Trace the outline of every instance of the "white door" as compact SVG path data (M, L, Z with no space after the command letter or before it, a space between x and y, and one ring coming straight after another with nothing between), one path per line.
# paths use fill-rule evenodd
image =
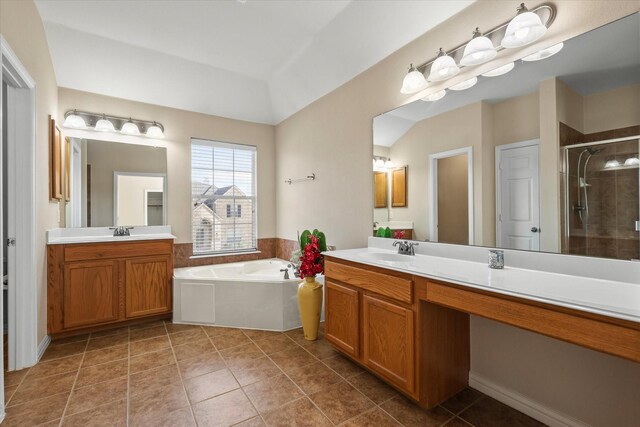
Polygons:
M496 246L503 248L538 251L540 246L540 238L539 185L539 151L538 140L524 143L520 143L496 147L497 223L497 233Z

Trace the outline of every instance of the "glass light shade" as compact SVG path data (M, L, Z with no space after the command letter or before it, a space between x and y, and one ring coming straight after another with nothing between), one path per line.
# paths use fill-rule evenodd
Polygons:
M640 165L640 159L637 157L631 157L626 159L624 165L627 166L633 166Z
M511 20L506 29L505 35L501 42L502 48L515 48L527 45L535 41L544 35L547 29L538 15L524 8L519 10L519 14Z
M612 168L619 167L620 165L619 161L615 159L611 159L613 160L608 160L605 164L604 168Z
M506 74L514 68L515 64L512 62L502 66L485 73L481 75L483 76L488 77L494 77Z
M448 88L452 90L459 91L465 90L472 87L476 84L478 80L477 77L473 77L469 79L457 84L450 87Z
M470 66L482 64L491 60L496 57L497 53L490 39L484 36L476 36L467 45L464 50L463 56L460 61L460 64L466 66Z
M138 135L140 134L138 126L130 120L128 122L124 123L121 129L121 133L129 135Z
M445 91L444 89L439 91L426 96L427 97L422 98L423 101L431 102L436 101L443 98L446 94L446 89Z
M70 114L65 118L65 122L63 124L64 127L80 129L82 129L86 128L86 123L84 119L80 116L75 113L75 110L74 113Z
M154 124L147 129L146 134L147 137L156 138L163 138L164 136L163 131L154 121Z
M390 160L392 159L388 159L385 163L384 166L386 169L390 169L394 167L394 165L392 161Z
M380 168L384 168L385 164L385 161L383 159L377 158L375 162L375 167Z
M560 51L564 47L562 42L547 48L543 49L535 53L522 58L522 60L527 62L536 61L548 58L554 55Z
M430 75L429 73L428 81L443 81L448 79L458 74L460 70L456 64L454 59L446 54L440 49L440 54L436 59L431 66Z
M107 119L104 115L103 118L98 120L96 123L95 128L96 131L107 132L115 132L115 129L113 123Z
M427 82L424 76L421 72L411 65L409 70L403 81L403 84L401 90L401 94L410 94L418 92L426 88L427 86Z

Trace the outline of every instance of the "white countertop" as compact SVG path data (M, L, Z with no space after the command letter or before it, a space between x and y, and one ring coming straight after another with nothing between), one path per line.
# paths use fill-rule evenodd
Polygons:
M130 229L130 236L113 236L113 230L108 227L63 228L48 230L46 239L48 245L59 244L69 244L109 242L132 241L176 239L176 237L172 235L170 226L141 226Z
M508 256L504 257L507 262L503 270L489 269L486 262L471 261L446 257L417 254L413 256L403 255L395 257L396 251L370 247L367 248L326 252L327 256L369 265L428 278L437 279L464 286L551 304L640 323L640 284L586 277L508 266ZM403 262L392 260L381 260L380 257L397 258L402 257Z

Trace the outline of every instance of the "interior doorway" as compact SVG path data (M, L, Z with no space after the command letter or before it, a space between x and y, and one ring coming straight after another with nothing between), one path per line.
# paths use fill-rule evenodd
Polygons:
M535 139L496 147L496 246L501 248L540 251L540 199L539 176L539 140Z

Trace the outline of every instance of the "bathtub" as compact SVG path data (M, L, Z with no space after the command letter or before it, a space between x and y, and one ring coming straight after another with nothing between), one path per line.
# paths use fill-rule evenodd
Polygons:
M273 259L183 268L175 269L173 279L173 322L178 323L188 323L280 331L290 330L301 326L297 302L297 288L301 280L295 277L287 261L275 258ZM289 269L290 280L284 279L284 273L280 269ZM324 278L318 277L318 281L322 283Z

